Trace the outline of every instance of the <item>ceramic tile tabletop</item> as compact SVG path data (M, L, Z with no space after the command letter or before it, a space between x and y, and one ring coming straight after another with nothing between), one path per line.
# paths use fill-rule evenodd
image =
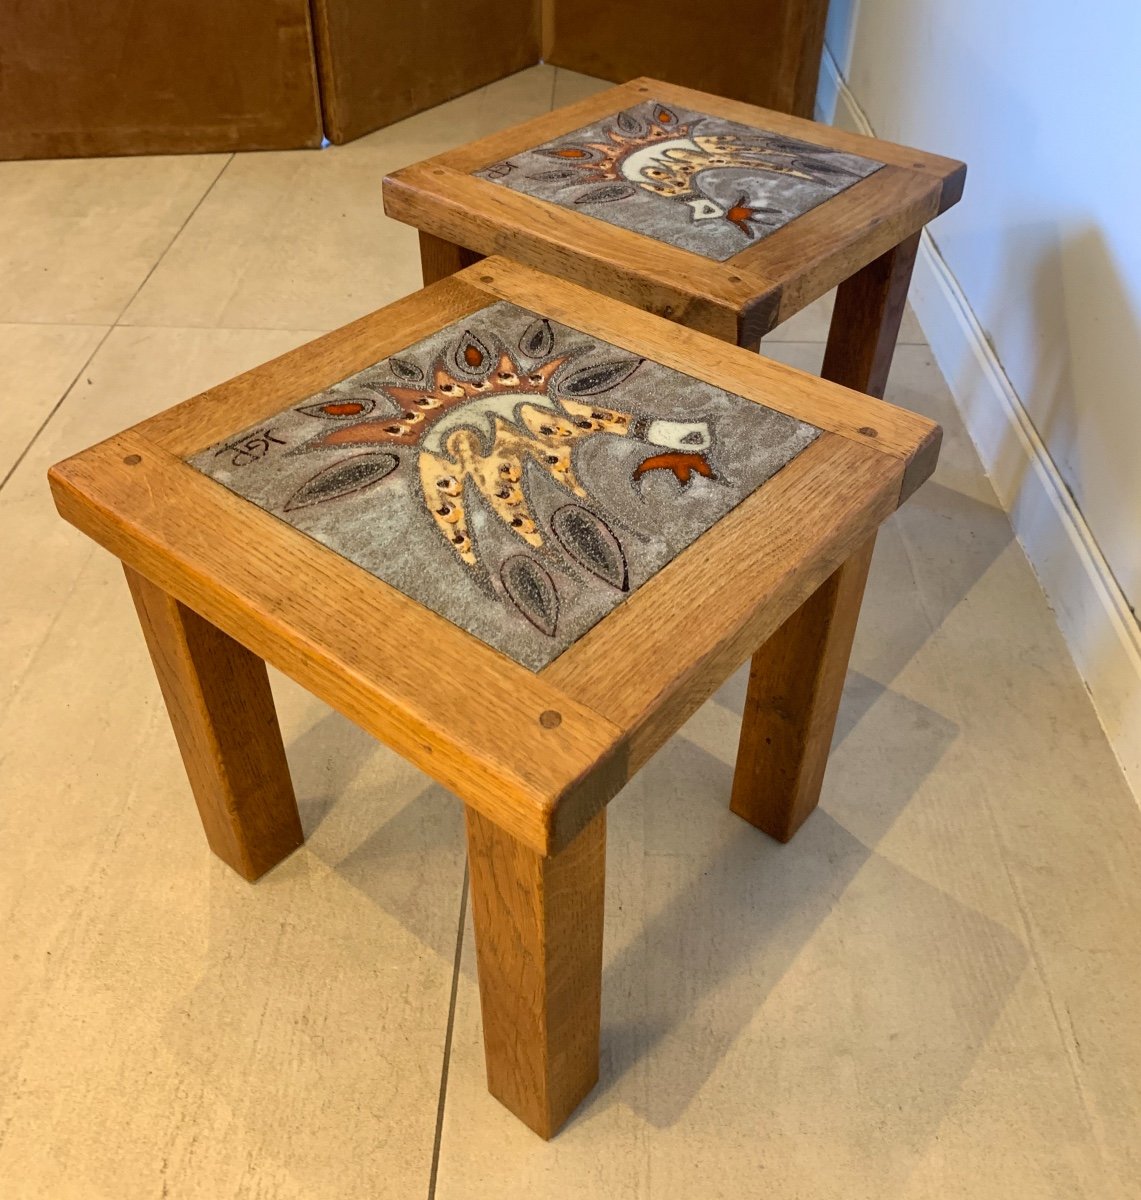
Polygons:
M724 261L881 168L882 163L651 99L475 172L480 177L546 202L557 204L715 260Z
M541 669L808 445L820 432L810 425L501 301L472 314L315 396L192 456L192 465L533 670Z

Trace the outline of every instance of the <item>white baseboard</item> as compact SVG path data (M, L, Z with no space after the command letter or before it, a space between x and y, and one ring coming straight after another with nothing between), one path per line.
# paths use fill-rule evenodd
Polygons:
M1019 541L1039 579L1105 731L1135 796L1141 801L1141 629L1083 517L959 285L928 232L923 234L909 298L991 481ZM840 73L833 56L825 49L817 98L817 118L857 132L873 134L870 123Z

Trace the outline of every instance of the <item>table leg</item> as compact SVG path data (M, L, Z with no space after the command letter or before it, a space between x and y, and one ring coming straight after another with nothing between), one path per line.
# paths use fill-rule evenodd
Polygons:
M825 378L876 397L883 397L899 330L920 238L917 233L867 265L839 286L821 374Z
M591 1089L598 1079L605 850L605 809L570 844L552 857L543 858L468 806L466 811L470 880L489 1092L541 1137L551 1138Z
M234 640L129 567L124 568L211 850L247 880L255 880L303 843L304 838L264 662Z
M787 843L818 803L874 542L874 535L820 586L755 653L752 661L731 797L731 811L778 840Z
M419 237L423 281L425 286L432 284L482 260L485 256L420 230Z
M858 550L775 632L753 657L733 784L731 810L775 838L788 842L818 802L874 543L874 537ZM918 233L876 259L839 286L821 376L880 398L884 393L919 242Z

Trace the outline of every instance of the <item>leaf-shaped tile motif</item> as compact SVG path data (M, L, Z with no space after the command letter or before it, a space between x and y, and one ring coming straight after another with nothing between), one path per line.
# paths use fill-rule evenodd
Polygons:
M598 157L598 153L584 147L570 145L568 146L550 148L546 147L537 148L535 152L540 155L566 161L585 162L594 160Z
M326 468L310 479L290 497L283 509L288 511L348 495L387 477L399 466L399 457L386 451L356 455Z
M531 358L545 358L551 354L554 346L554 334L549 320L542 318L529 325L520 338L518 343L519 349L523 354Z
M565 169L559 170L554 170L541 172L530 176L531 181L544 182L556 182L574 178L581 178L581 174L571 170Z
M500 568L500 577L507 595L527 620L546 636L553 637L557 626L559 604L557 591L549 573L536 561L524 554L516 554L505 560Z
M389 369L399 378L409 381L421 381L424 377L424 373L421 367L411 360L398 357L391 357L388 361Z
M587 396L609 391L628 378L641 364L643 360L638 358L632 358L593 364L577 369L559 382L559 391L572 396Z
M857 178L851 171L840 165L814 158L800 157L794 159L792 164L795 168L812 174L822 180L844 180Z
M490 352L485 344L469 330L465 330L454 352L454 361L459 369L468 373L477 372L488 364L490 360Z
M644 131L644 127L641 121L630 112L624 111L618 114L616 121L619 129L628 134L639 134Z
M559 541L571 557L582 566L620 591L626 591L628 586L628 566L622 547L608 526L597 516L578 504L567 504L556 510L551 517L551 527Z
M602 186L575 198L574 203L578 205L615 202L626 199L636 194L638 188L632 183L616 183Z
M801 153L806 149L806 144L794 138L784 136L774 132L765 132L753 139L741 139L746 144L755 146L764 151L793 155Z
M364 416L370 413L375 406L375 400L367 396L356 395L349 397L328 399L318 403L301 406L296 411L310 416L328 419L339 419Z

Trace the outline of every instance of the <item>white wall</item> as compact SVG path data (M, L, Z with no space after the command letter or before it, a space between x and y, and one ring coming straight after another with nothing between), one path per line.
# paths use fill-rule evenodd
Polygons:
M1141 639L1135 617L1141 602L1141 100L1141 0L832 0L820 99L826 118L839 89L838 124L868 121L878 136L963 159L969 166L965 199L936 223L914 286L917 311L1002 499L1044 584L1125 768L1141 783Z

